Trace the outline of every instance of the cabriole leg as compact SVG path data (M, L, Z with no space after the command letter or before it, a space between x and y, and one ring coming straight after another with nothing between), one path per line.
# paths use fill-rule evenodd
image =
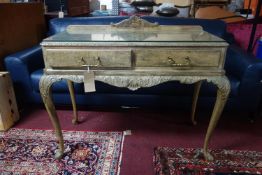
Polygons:
M230 90L230 85L229 80L225 77L219 77L215 78L211 78L210 80L207 81L210 81L217 85L218 88L217 92L217 96L215 104L211 118L209 124L205 138L203 150L203 152L205 159L210 161L213 160L213 156L208 152L208 145L211 137L223 110L227 100Z
M73 124L77 124L78 122L78 114L76 106L75 97L73 82L71 80L67 80L67 84L69 89L71 100L73 108L73 117L72 122Z
M195 119L195 113L198 99L200 90L202 83L202 81L199 81L195 83L194 86L193 102L192 105L191 120L193 124L194 125L198 124L197 123Z
M40 80L40 85L39 83L40 91L41 95L46 109L49 115L49 117L55 130L56 136L58 140L59 144L59 148L56 153L55 158L57 159L61 159L63 155L64 151L64 142L62 133L58 117L52 100L52 96L51 87L54 82L61 80L60 78L53 76L43 75Z

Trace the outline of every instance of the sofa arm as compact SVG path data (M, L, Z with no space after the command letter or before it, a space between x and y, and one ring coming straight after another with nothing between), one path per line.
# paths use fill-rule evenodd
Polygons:
M232 75L242 81L244 77L245 78L257 79L257 80L261 79L261 74L260 70L262 65L262 60L257 59L257 58L250 54L249 54L245 51L239 47L235 45L230 45L227 51L225 66L226 73L229 75Z
M9 71L15 88L20 97L22 96L23 99L27 101L30 101L30 96L32 93L32 87L30 77L31 72L44 67L42 51L41 46L37 46L33 47L13 54L6 57L4 61L5 61L5 65L8 72Z
M233 34L228 32L225 32L225 33L223 37L224 41L225 40L230 44L234 44L235 42L235 38Z
M258 104L261 97L262 91L262 60L259 59L250 54L249 54L242 49L237 46L233 45L232 45L228 48L226 61L225 66L225 68L227 75L231 75L237 78L240 82L239 92L238 92L240 97L244 100L249 102L254 105Z
M247 65L243 76L241 79L240 87L239 92L241 96L251 96L251 94L255 94L254 95L253 97L257 96L257 97L261 98L262 92L262 60L259 60L259 62L254 62L249 61L249 65L248 66ZM255 57L254 59L256 59Z

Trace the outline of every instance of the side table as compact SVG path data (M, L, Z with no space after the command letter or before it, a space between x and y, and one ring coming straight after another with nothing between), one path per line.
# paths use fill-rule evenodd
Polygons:
M140 88L152 87L159 84L171 81L178 81L185 84L195 84L194 100L192 109L192 120L194 123L194 113L201 82L206 81L212 83L217 86L217 97L204 142L203 149L203 154L206 160L213 160L212 156L208 151L208 145L212 134L219 119L227 100L230 90L230 83L225 74L224 66L226 51L228 45L224 40L206 32L199 26L166 26L155 23L151 23L136 16L133 16L116 24L106 25L71 25L63 32L46 39L41 43L45 62L44 74L41 78L39 85L40 92L47 111L54 127L59 144L59 149L56 154L56 158L62 158L64 151L64 141L59 121L51 95L51 88L54 83L63 80L67 80L71 95L75 114L76 114L72 84L72 82L87 84L87 88L92 89L95 80L119 87L124 87L134 91ZM74 122L77 121L77 115L75 115Z

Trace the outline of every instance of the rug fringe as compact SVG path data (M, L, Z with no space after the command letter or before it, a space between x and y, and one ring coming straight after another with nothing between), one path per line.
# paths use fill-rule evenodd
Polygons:
M121 148L119 160L118 163L119 161L117 171L117 175L120 175L120 170L122 162L123 149L124 145L125 136L131 135L132 134L131 130L127 130L123 132L123 137L121 145Z
M132 135L132 134L131 130L127 130L122 133L126 136L128 135Z

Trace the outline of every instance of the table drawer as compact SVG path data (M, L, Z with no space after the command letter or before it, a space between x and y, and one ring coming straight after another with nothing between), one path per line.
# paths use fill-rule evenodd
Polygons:
M72 67L91 67L104 68L108 67L115 68L128 68L132 66L131 57L131 50L120 50L122 51L114 50L97 50L75 49L46 49L46 62L49 67L59 68Z
M198 49L194 50L192 49L188 50L172 49L147 49L145 50L136 50L135 49L134 54L136 58L136 66L139 67L218 67L221 62L221 51L219 50L204 50Z

